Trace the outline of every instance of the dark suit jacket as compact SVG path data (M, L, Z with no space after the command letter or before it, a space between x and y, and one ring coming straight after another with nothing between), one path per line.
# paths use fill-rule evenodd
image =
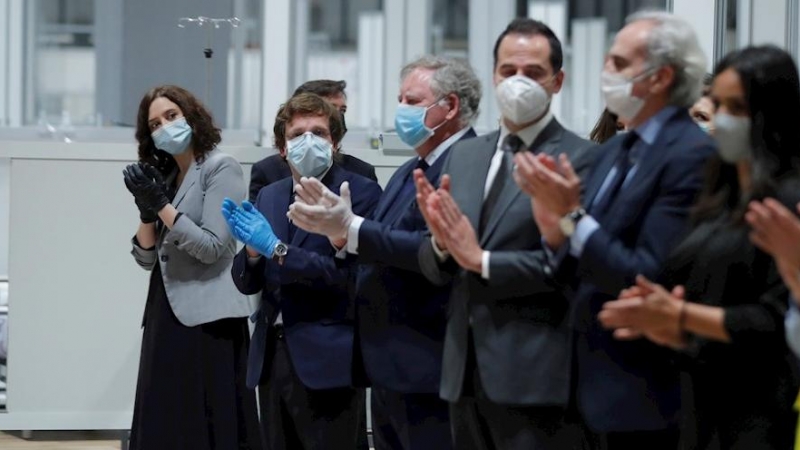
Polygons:
M461 397L467 357L468 331L471 326L474 337L477 364L483 386L490 401L506 405L551 405L566 406L569 398L569 352L566 322L567 304L566 299L545 273L547 267L540 234L533 219L530 197L521 192L510 173L497 176L506 176L503 189L479 242L482 248L491 252L489 280L483 279L481 275L461 269L451 259L440 264L428 240L420 248L420 262L427 277L437 284L453 279L445 341L441 396L452 403ZM497 146L500 131L457 144L451 151L442 171L452 176L451 193L464 214L469 218L474 230L478 227L489 165ZM528 150L555 156L566 152L579 174L585 174L593 162L595 153L591 143L565 129L554 119L542 131Z
M674 422L679 400L677 378L669 350L643 340L629 342L619 341L600 326L597 316L604 302L616 298L621 290L633 284L638 273L653 279L657 275L667 255L687 230L689 209L701 188L703 171L706 161L715 151L713 140L695 125L685 109L678 109L664 124L653 145L646 147L634 175L620 191L599 223L600 227L587 241L579 260L569 256L561 265L557 276L571 284L573 291L571 322L575 330L577 366L577 403L585 420L591 428L602 432L664 429ZM620 136L601 144L599 152L602 156L591 176L585 181L587 205L591 203L614 164L624 139Z
M687 300L725 309L724 326L731 339L730 344L694 337L682 353L679 366L689 377L683 377L681 421L685 424L684 448L707 448L714 433L721 437L722 447L731 448L737 443L736 448L790 448L796 420L792 408L798 389L797 362L787 346L784 334L784 317L787 307L788 290L783 283L772 258L755 247L749 239L750 228L743 222L733 222L728 214L696 224L691 232L668 257L660 280L668 289L679 284L685 287ZM782 182L777 192L771 194L792 210L800 199L800 183L796 176ZM748 422L753 425L741 427Z
M278 154L264 158L252 165L251 172L249 190L249 198L251 202L255 201L261 188L275 182L291 176L291 172L288 162ZM343 153L339 153L334 159L334 163L346 170L378 182L374 167L370 164L353 156Z
M335 258L335 251L326 237L308 233L298 228L289 240L289 222L286 216L292 197L293 179L287 178L263 188L254 205L269 221L279 240L289 243L289 249L282 265L263 257L252 268L247 261L247 254L243 248L235 258L232 273L234 282L241 292L249 295L261 292L261 307L253 318L256 324L249 352L247 383L250 387L256 386L273 356L266 351L271 347L266 343L267 330L281 311L290 356L296 373L305 386L312 389L325 389L352 385L351 375L354 326L348 289L348 261ZM367 215L374 210L381 192L377 183L333 165L321 182L337 194L342 181L350 181L354 214Z
M432 285L421 273L417 256L419 247L426 238L427 228L416 202L414 189L403 189L417 163L418 158L413 158L400 167L391 178L371 220L364 220L359 232L359 263L371 263L361 267L357 279L357 301L361 350L367 376L374 385L405 393L435 393L439 391L442 351L449 287ZM437 185L449 148L426 170L426 178ZM462 138L462 142L476 135L471 128Z

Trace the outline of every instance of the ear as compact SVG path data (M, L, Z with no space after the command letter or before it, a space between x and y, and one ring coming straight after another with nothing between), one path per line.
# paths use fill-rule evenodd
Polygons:
M284 159L286 159L287 155L287 152L285 147L283 148L278 148L280 156Z
M656 71L651 77L654 81L650 88L650 93L659 94L669 89L675 83L675 70L672 66L663 66Z
M565 76L563 69L560 69L555 75L553 80L552 91L553 94L559 93L563 85L563 83Z
M460 99L456 94L452 93L445 98L450 108L446 116L446 120L451 120L459 115L460 107Z

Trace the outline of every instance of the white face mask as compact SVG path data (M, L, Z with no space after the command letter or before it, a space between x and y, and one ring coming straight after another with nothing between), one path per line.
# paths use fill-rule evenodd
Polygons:
M650 74L652 72L649 68L636 77L628 78L621 74L617 73L613 73L603 70L601 77L601 90L605 100L607 108L613 113L617 114L622 120L631 120L636 116L644 105L644 99L634 96L632 92L634 83L639 79Z
M752 158L751 141L751 122L749 117L740 117L722 113L717 113L714 118L714 138L716 139L720 156L724 161L731 164Z
M517 125L526 124L544 115L550 105L550 94L536 81L521 75L515 75L505 79L495 87L497 102L503 117Z
M324 173L332 164L332 146L330 142L325 139L310 132L309 131L286 142L288 160L301 176L308 177L318 177Z

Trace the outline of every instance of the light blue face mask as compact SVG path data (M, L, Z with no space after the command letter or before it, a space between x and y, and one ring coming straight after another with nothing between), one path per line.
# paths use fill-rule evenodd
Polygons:
M180 117L155 131L151 134L154 144L157 148L173 155L177 155L185 152L192 140L192 129L188 124L185 117Z
M411 105L400 103L397 105L395 119L395 128L398 135L403 142L413 148L419 147L431 137L437 129L447 122L446 120L434 128L428 128L425 124L425 120L427 112L431 108L440 104L442 100L442 98L428 107Z
M299 174L304 177L318 177L324 173L332 164L332 146L330 142L325 139L310 132L307 132L287 142L287 157L292 166L296 169Z

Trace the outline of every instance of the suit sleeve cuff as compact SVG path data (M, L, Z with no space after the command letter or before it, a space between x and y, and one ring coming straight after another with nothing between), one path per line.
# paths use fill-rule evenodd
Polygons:
M250 268L258 264L259 262L263 257L263 255L259 255L255 257L252 257L248 256L247 259L247 264Z
M570 249L569 253L578 259L582 254L585 244L596 230L600 228L599 224L593 217L586 215L578 222L574 233L570 238Z
M489 270L490 262L490 251L483 251L482 254L481 275L485 280L489 280L490 276L490 268Z
M365 218L359 216L355 216L351 222L348 228L347 235L347 243L345 247L346 252L354 254L358 254L358 250L359 236L360 228Z
M446 261L449 257L449 252L440 250L437 244L434 236L431 236L431 242L432 248L437 258L438 262L442 263Z

